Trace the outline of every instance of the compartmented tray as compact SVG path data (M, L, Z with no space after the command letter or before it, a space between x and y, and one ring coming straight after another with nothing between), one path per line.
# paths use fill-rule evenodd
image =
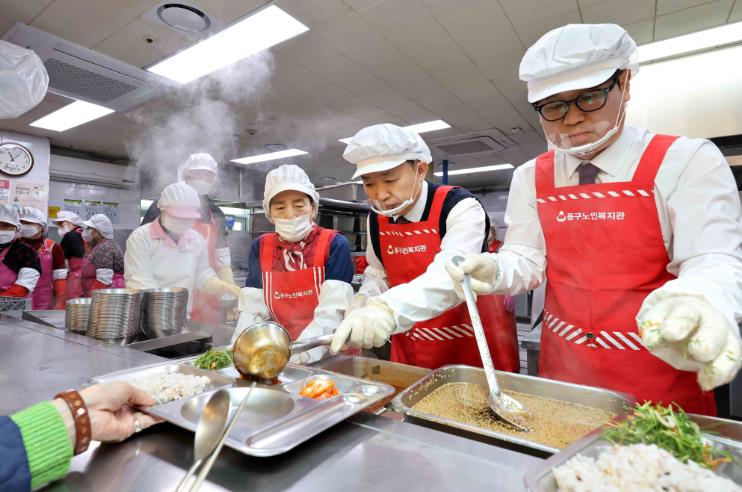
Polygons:
M292 381L269 386L256 384L244 409L232 431L225 442L227 446L250 456L274 456L288 451L323 431L362 410L379 402L393 393L395 388L382 383L364 380L313 368L289 367L286 378ZM99 376L90 380L91 384L118 381L133 381L155 375L174 372L208 377L210 382L202 393L189 397L154 406L146 411L151 414L190 431L195 431L204 406L214 391L223 387L230 393L231 411L236 409L252 383L230 377L218 371L209 371L196 368L181 361L146 366ZM317 400L300 396L299 392L305 384L315 378L331 378L341 394L328 399Z
M526 473L524 482L528 490L532 492L558 492L557 484L554 476L553 469L562 465L578 454L588 457L595 458L611 447L612 443L601 438L603 429L598 429L542 462L536 467ZM742 443L726 437L704 434L704 438L716 448L730 452L733 458L732 462L722 464L714 472L725 477L738 484L742 483Z
M493 442L499 445L514 446L523 451L529 450L540 455L556 454L560 449L526 439L527 433L521 437L495 431L459 421L445 418L423 412L413 408L417 403L440 387L448 383L471 383L486 387L486 378L483 369L462 365L447 365L436 370L395 397L391 404L393 410L405 414L405 419L419 424L431 426L444 431L487 442ZM498 382L502 389L583 405L612 412L620 418L626 414L627 409L632 408L635 401L633 396L598 388L579 385L514 373L497 371Z

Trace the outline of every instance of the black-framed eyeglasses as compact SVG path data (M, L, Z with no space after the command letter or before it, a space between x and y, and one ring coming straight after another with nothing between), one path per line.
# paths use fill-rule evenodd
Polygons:
M609 86L602 88L589 90L570 100L557 100L539 104L533 104L534 110L538 112L545 121L556 121L563 118L568 112L570 105L574 103L580 111L587 112L596 111L604 107L607 101L608 94L615 86L618 82L619 73L617 73L611 78Z

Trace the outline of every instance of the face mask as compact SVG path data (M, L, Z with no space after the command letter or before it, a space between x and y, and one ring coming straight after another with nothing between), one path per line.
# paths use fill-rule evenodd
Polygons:
M284 241L293 242L297 242L305 238L312 229L313 225L309 215L301 215L291 219L274 219L275 229L278 234Z
M67 225L63 225L58 228L58 233L60 237L60 238L72 230L72 227Z
M182 234L192 227L193 221L192 219L180 219L168 216L169 215L162 215L162 225L170 232L177 235Z
M31 238L37 234L42 230L41 226L34 224L23 224L19 235L23 238Z
M87 229L83 231L82 236L83 239L88 242L92 242L93 240L92 235L92 231L89 229Z
M189 180L185 183L192 187L197 191L199 195L208 195L215 184L212 182L201 180Z
M409 198L405 200L398 206L388 210L382 210L380 202L376 201L369 200L368 202L371 210L376 213L383 216L390 217L396 216L400 214L404 209L415 202L415 196L418 182L417 178L415 182L414 181L412 192Z
M625 103L623 103L618 113L613 127L605 134L600 138L594 142L574 147L560 147L557 145L546 136L546 140L554 150L568 154L578 156L588 154L598 149L607 142L618 132L621 122L625 116ZM624 97L626 84L624 82L621 93L622 102Z
M16 232L14 231L0 231L0 244L4 245L11 242L16 236Z

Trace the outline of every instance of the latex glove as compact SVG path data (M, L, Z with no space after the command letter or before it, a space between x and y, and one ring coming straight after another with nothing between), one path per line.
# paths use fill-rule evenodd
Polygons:
M154 401L148 394L126 382L114 382L114 383L94 385L79 391L88 409L91 426L91 439L98 441L121 441L132 435L135 431L135 419L137 419L142 430L163 421L137 410L133 407L148 407L154 405ZM74 448L75 431L74 422L66 404L60 399L56 399L52 402L59 412L69 431Z
M264 300L262 289L246 287L241 289L238 298L238 308L239 312L238 321L232 336L232 343L234 343L243 330L251 325L270 319L270 314Z
M233 270L229 265L220 269L216 272L217 276L222 280L230 284L237 285L234 280Z
M206 281L200 290L214 296L229 295L239 299L240 293L240 288L234 284L230 284L222 280L218 276L213 276Z
M396 325L392 309L382 301L372 298L367 305L348 314L334 333L330 349L330 354L337 354L348 341L351 347L370 348L379 347L385 344L394 332Z
M730 330L729 323L720 312L704 300L691 296L675 296L661 300L649 309L642 309L637 319L639 333L645 346L649 349L651 353L677 369L697 372L699 385L707 391L731 381L742 366L742 348L738 337Z
M454 287L462 298L463 294L462 282L464 274L469 274L471 279L470 284L475 295L491 294L494 290L494 284L497 279L498 273L498 266L495 255L485 254L466 254L465 261L458 265L454 265L452 260L448 261L445 266L448 273L454 281Z
M351 303L345 312L346 317L352 312L366 305L370 299L367 295L362 293L359 293L353 296Z

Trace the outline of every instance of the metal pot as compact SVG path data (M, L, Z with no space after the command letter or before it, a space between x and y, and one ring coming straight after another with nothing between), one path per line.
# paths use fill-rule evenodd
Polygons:
M291 356L321 346L330 345L333 335L325 335L292 343L287 330L279 324L271 321L267 321L252 325L243 330L233 345L233 356L234 366L241 375L248 378L267 379L275 379L283 370Z

